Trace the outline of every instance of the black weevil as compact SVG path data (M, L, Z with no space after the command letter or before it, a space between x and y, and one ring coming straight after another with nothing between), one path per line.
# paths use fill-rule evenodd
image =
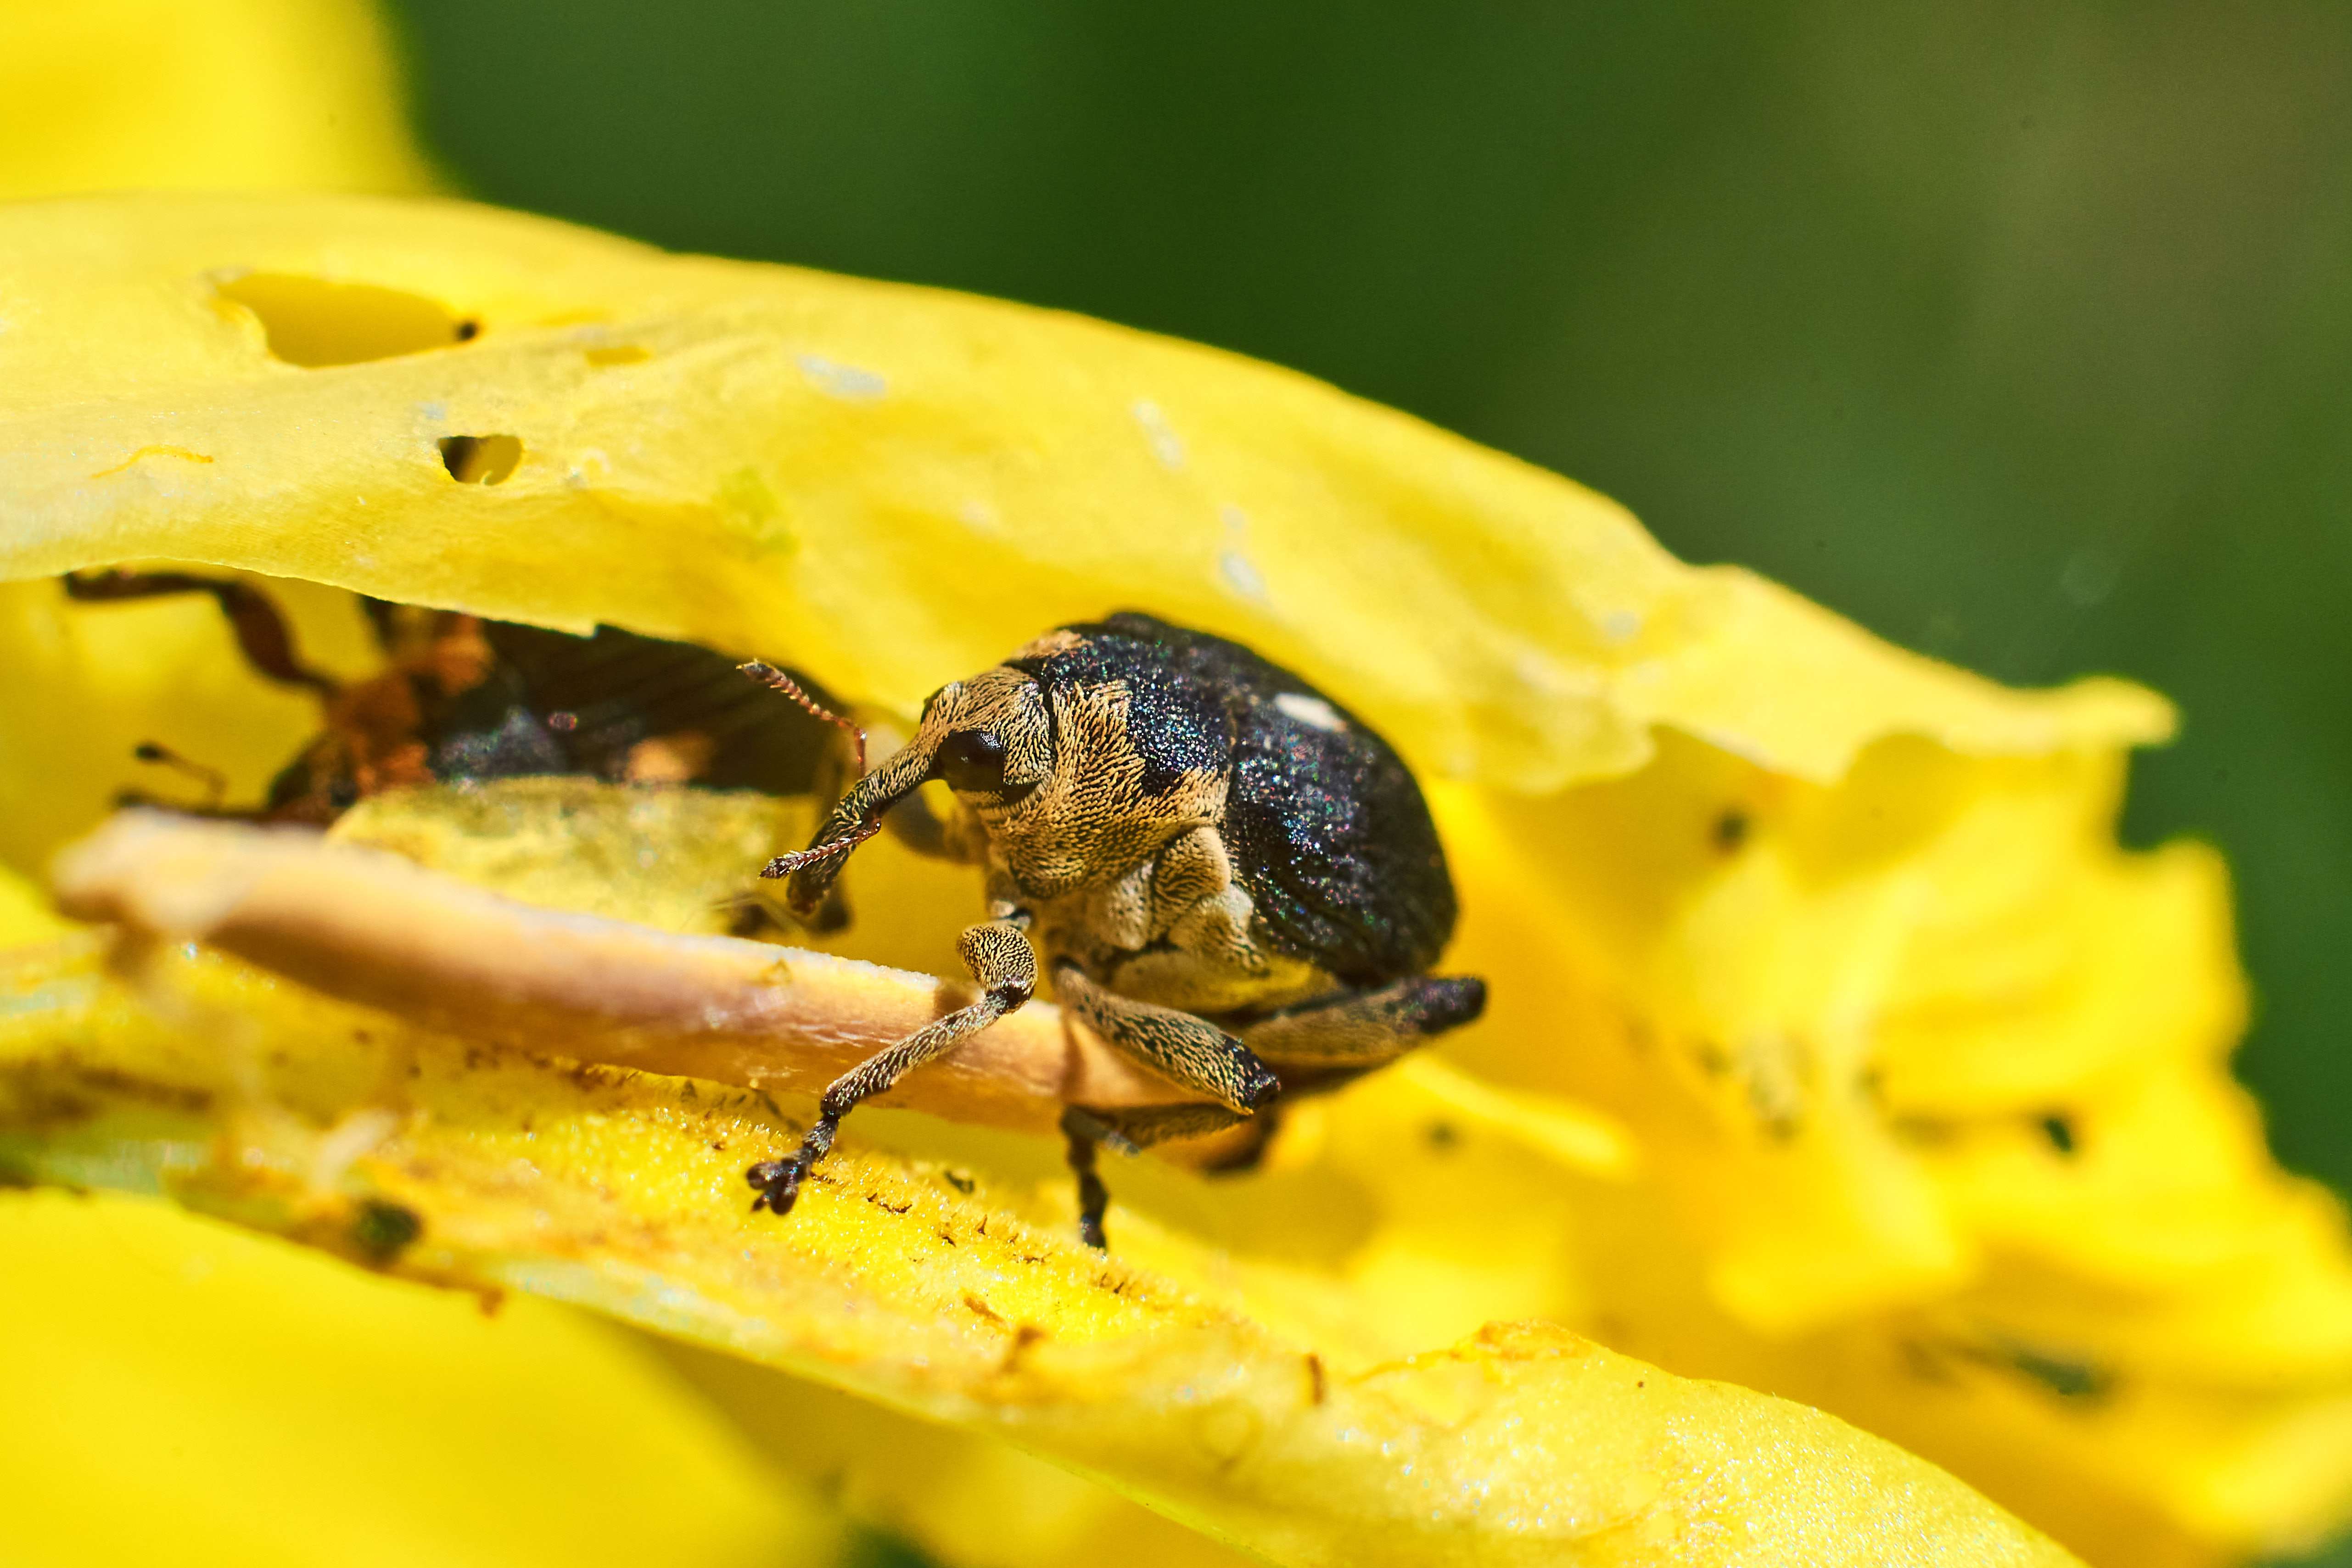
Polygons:
M1132 612L1047 633L995 667L932 694L912 742L848 789L805 849L770 862L797 915L815 916L846 856L890 819L903 829L920 784L940 779L954 792L954 817L908 842L984 869L987 920L964 931L959 951L982 989L979 998L870 1058L825 1089L815 1122L793 1154L751 1167L755 1207L785 1214L851 1107L1031 999L1043 962L1056 997L1116 1047L1212 1103L1123 1111L1071 1106L1062 1119L1079 1186L1081 1237L1099 1248L1108 1198L1095 1165L1100 1142L1139 1146L1260 1119L1286 1091L1328 1087L1391 1061L1422 1041L1475 1019L1485 1004L1482 980L1429 975L1455 924L1455 898L1432 816L1410 770L1381 737L1301 679L1234 643ZM744 668L793 695L793 682L767 666Z
M695 645L656 639L604 626L586 637L461 614L362 599L388 663L381 674L347 683L305 664L281 613L264 591L244 579L191 573L106 571L66 575L66 592L80 602L113 602L202 594L217 601L248 664L266 679L314 693L321 704L322 730L277 774L257 808L177 807L206 815L327 826L361 799L396 786L540 774L585 774L617 782L691 784L783 795L831 792L841 766L831 731L809 712L781 707L741 681L733 659ZM142 758L211 773L152 743L140 748Z

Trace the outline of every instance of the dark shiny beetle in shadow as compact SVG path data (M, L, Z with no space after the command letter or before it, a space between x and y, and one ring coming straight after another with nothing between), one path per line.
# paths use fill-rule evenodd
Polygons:
M1475 1019L1485 1002L1483 981L1429 975L1455 923L1455 898L1432 818L1412 775L1385 741L1300 679L1234 643L1132 613L1048 633L996 667L933 694L913 741L848 790L804 850L772 861L762 875L787 877L787 902L803 919L818 912L848 852L903 813L924 782L944 780L955 795L954 817L909 841L983 868L988 919L964 931L959 950L981 988L980 998L865 1061L825 1089L817 1120L797 1152L749 1171L759 1206L784 1214L850 1108L1030 999L1043 964L1056 998L1123 1053L1212 1102L1136 1111L1069 1107L1062 1121L1079 1183L1082 1237L1100 1247L1107 1196L1095 1167L1100 1142L1139 1146L1262 1119L1284 1092L1329 1086L1389 1062L1425 1039Z
M745 685L733 660L702 647L646 637L607 626L586 637L451 612L362 600L388 663L379 675L344 683L305 664L278 607L248 580L194 574L107 572L68 574L64 586L73 599L100 603L205 593L218 601L248 664L267 679L315 693L321 705L322 731L276 777L259 807L224 808L215 795L201 815L328 825L363 797L403 785L542 774L583 774L618 782L691 784L793 795L839 788L839 749L824 722ZM140 756L203 775L210 771L149 744Z

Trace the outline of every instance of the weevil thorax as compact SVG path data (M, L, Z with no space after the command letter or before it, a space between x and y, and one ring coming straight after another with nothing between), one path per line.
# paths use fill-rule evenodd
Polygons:
M961 812L987 840L990 865L1032 899L1046 900L1115 881L1149 859L1181 832L1222 819L1230 783L1230 770L1202 756L1195 767L1169 767L1165 741L1126 679L1042 682L1021 668L1005 664L945 688L931 700L913 746L930 752L933 773L954 789Z

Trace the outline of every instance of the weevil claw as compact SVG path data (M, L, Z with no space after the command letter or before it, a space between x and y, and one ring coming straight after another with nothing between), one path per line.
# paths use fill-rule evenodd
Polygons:
M796 1200L799 1189L807 1173L807 1166L797 1155L787 1159L760 1163L750 1167L745 1173L747 1183L758 1192L751 1209L755 1214L764 1209L780 1216L790 1213Z

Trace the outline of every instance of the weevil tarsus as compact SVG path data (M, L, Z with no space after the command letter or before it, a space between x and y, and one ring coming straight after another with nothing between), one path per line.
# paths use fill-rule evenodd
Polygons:
M1082 1244L1097 1250L1108 1250L1105 1225L1109 1195L1097 1169L1097 1147L1116 1135L1081 1108L1074 1105L1066 1108L1060 1121L1066 1140L1067 1163L1076 1181L1079 1237Z

